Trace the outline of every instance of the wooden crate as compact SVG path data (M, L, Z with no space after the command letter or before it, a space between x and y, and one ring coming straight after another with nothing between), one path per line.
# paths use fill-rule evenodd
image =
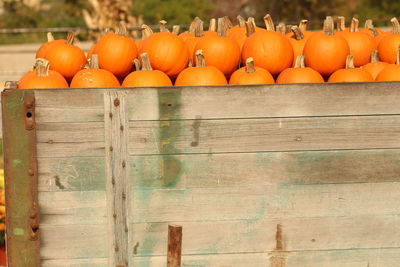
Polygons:
M400 266L400 82L376 83L175 88L34 90L8 90L2 93L8 219L7 232L9 259L13 266L166 266L167 224L183 225L182 265L191 267L210 266L252 267L279 266L335 267Z

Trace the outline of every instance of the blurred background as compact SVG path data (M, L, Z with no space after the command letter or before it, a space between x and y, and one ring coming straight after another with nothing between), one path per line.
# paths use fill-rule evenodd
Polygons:
M376 26L382 26L389 25L389 18L400 14L400 0L249 0L164 0L160 1L152 0L0 0L0 84L8 80L16 80L32 66L35 52L41 43L46 42L46 31L52 31L56 38L65 38L67 31L73 30L78 34L79 46L87 51L93 42L105 28L112 27L120 20L124 20L128 25L134 38L140 37L139 27L143 22L156 28L159 20L163 19L167 20L169 25L178 24L185 30L192 19L197 15L205 21L213 17L229 16L236 23L235 17L239 14L245 17L254 16L260 25L261 19L267 13L271 14L276 23L297 24L300 19L308 19L310 28L315 29L321 28L322 22L326 15L337 15L346 16L348 23L354 15L362 22L367 18L373 19Z

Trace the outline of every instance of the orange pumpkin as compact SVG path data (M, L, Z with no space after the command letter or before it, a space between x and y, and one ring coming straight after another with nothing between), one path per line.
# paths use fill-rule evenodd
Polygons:
M44 58L48 50L53 46L58 44L62 44L66 43L66 40L60 39L62 40L55 40L51 32L48 32L47 35L47 42L41 45L36 54L36 58Z
M241 50L242 50L244 43L249 36L255 32L262 31L266 30L262 28L256 26L255 21L253 17L249 17L248 20L244 22L244 27L242 27L236 30L236 31L233 35L229 36L227 36L237 42Z
M153 70L148 56L146 53L142 53L140 56L142 64L142 68L140 71L138 65L135 71L129 74L124 80L122 84L123 87L155 87L168 86L172 86L172 83L170 79L166 74L161 71L157 70Z
M290 42L287 37L280 34L274 31L274 25L270 16L266 15L264 18L267 28L267 30L256 32L246 39L242 51L242 60L244 63L247 58L252 57L254 60L256 66L263 68L269 71L272 75L276 75L285 69L291 66L293 62L293 49Z
M223 18L218 18L218 35L207 35L199 39L194 49L195 51L202 50L204 54L205 60L208 66L213 66L221 70L224 74L228 76L232 74L237 68L240 62L240 47L236 42L231 39L226 37L226 30Z
M224 75L220 70L213 66L207 66L202 51L198 50L196 53L196 67L190 67L183 70L178 76L175 82L175 86L197 86L218 85L226 85L227 81Z
M75 74L84 67L87 62L86 56L82 49L74 45L74 39L75 37L73 32L69 32L66 43L62 43L49 47L44 58L50 62L50 69L58 72L64 76L68 80L72 79Z
M396 17L391 19L391 20L393 27L393 33L383 37L379 43L378 48L380 59L385 62L392 64L396 63L397 57L397 52L398 48L400 45L400 26L399 22Z
M241 15L238 15L237 17L239 24L234 26L231 28L227 30L227 37L235 40L235 36L240 33L244 31L242 30L245 30L245 25L246 21L245 20Z
M100 68L105 69L113 73L116 77L121 78L126 76L131 70L133 66L132 64L133 60L137 57L138 53L136 45L134 41L130 38L126 36L127 32L126 27L123 23L121 23L117 32L116 33L110 32L100 38L94 50L94 54L98 54L99 60L99 64Z
M235 71L232 75L230 79L229 84L271 84L275 83L274 79L270 73L266 70L262 68L256 67L254 65L254 61L251 57L246 60L246 66L239 69Z
M103 69L99 69L98 58L98 54L93 54L90 60L90 64L89 64L88 68L79 71L73 78L70 85L71 88L89 88L110 87L119 87L120 85L118 80L112 73L108 71Z
M342 36L347 42L349 46L351 55L354 56L354 65L357 67L367 64L370 60L370 56L372 51L377 49L376 40L369 34L367 34L358 30L359 20L353 17L350 28L350 31L346 32L342 32Z
M328 82L367 82L372 81L374 80L372 76L369 72L362 68L355 68L354 63L354 57L350 55L348 55L346 61L346 67L345 69L341 69L336 71L329 77Z
M400 81L400 48L397 49L396 58L396 64L387 64L383 70L379 73L375 80L378 81Z
M294 56L293 67L296 63L297 57L303 55L303 52L305 44L307 40L307 39L303 34L299 27L297 26L292 26L291 31L292 29L293 35L289 39L293 48L293 52Z
M350 52L349 46L344 38L333 33L333 19L328 16L324 23L324 32L320 32L316 33L308 39L304 47L303 54L305 57L306 65L319 72L323 76L328 76L337 70L345 67L346 61L346 57Z
M147 53L149 57L151 63L154 69L159 70L165 73L170 77L175 77L188 65L189 57L189 52L187 47L185 43L181 38L176 35L169 32L157 32L159 33L154 33L143 41L142 46L141 53Z
M373 50L371 53L371 58L370 63L366 64L367 65L362 66L362 68L368 71L372 76L375 80L378 75L388 64L389 63L379 61L379 54L377 50Z
M68 88L68 83L62 75L55 71L49 70L50 62L41 58L37 58L35 66L35 70L26 74L22 76L18 83L18 89L45 89L64 88Z
M304 64L305 57L301 55L296 58L296 62L294 68L289 68L280 73L277 79L277 83L323 83L324 81L323 77L316 71L311 68L307 67L305 67L305 62Z

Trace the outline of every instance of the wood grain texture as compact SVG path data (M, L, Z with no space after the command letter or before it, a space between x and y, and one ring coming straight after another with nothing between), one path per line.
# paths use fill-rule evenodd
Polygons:
M171 113L175 114L168 119L193 119L200 117L204 119L227 118L289 117L296 116L324 116L380 114L400 114L400 108L397 100L400 96L399 82L385 82L381 83L353 83L321 84L271 85L233 86L227 87L178 87L166 89L146 88L139 88L130 92L128 101L130 108L129 120L160 120L160 109L175 109L180 111ZM159 105L159 100L166 94L164 105ZM168 97L171 102L167 102Z
M312 185L283 185L266 183L260 184L245 185L230 188L224 187L184 189L165 189L135 190L132 209L131 213L136 215L131 222L139 223L152 222L197 221L244 220L260 220L264 218L285 218L351 216L375 215L377 217L390 214L400 214L400 208L398 204L400 200L400 183L368 183L346 184Z
M221 221L179 222L175 221L170 223L182 225L184 229L182 255L201 254L250 253L271 252L276 250L276 230L279 223L282 227L283 251L307 251L341 249L400 248L400 219L398 215L384 215L380 216L370 215L365 216L318 217L298 218L287 218L271 219L267 217L259 220L247 220L235 221L231 220ZM137 245L136 256L157 256L166 255L165 246L167 239L167 223L145 223L143 224L134 224L134 241Z
M400 130L400 116L351 116L348 117L300 118L270 119L246 119L170 121L166 122L172 130L167 133L163 132L159 122L143 122L139 124L134 122L130 123L129 144L129 151L130 155L145 154L216 153L279 151L320 150L391 148L399 148ZM178 123L179 127L174 128L170 126Z
M109 232L108 231L109 247L109 266L129 266L129 253L128 242L130 235L128 225L128 216L129 202L131 197L127 191L128 186L127 179L127 136L126 97L126 93L119 91L111 91L104 94L105 126L105 144L106 148L105 153L107 188L108 218Z
M81 267L85 266L89 267L106 267L108 266L108 262L107 258L93 258L89 259L72 259L52 260L44 260L41 262L41 266L46 267Z
M319 184L399 182L400 178L400 150L393 150L360 150L326 151L280 152L253 153L243 154L208 154L178 155L169 157L156 155L148 156L133 156L129 157L130 176L136 188L166 188L173 189L196 188L239 187L248 184ZM169 181L175 181L175 183L165 183Z

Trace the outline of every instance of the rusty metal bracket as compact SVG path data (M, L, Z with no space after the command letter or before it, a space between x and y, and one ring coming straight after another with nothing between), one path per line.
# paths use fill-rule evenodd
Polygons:
M34 90L5 90L2 95L4 162L5 170L6 216L6 238L8 266L25 266L40 267L40 227L39 229L40 216L38 200L38 175L36 143L35 105Z

